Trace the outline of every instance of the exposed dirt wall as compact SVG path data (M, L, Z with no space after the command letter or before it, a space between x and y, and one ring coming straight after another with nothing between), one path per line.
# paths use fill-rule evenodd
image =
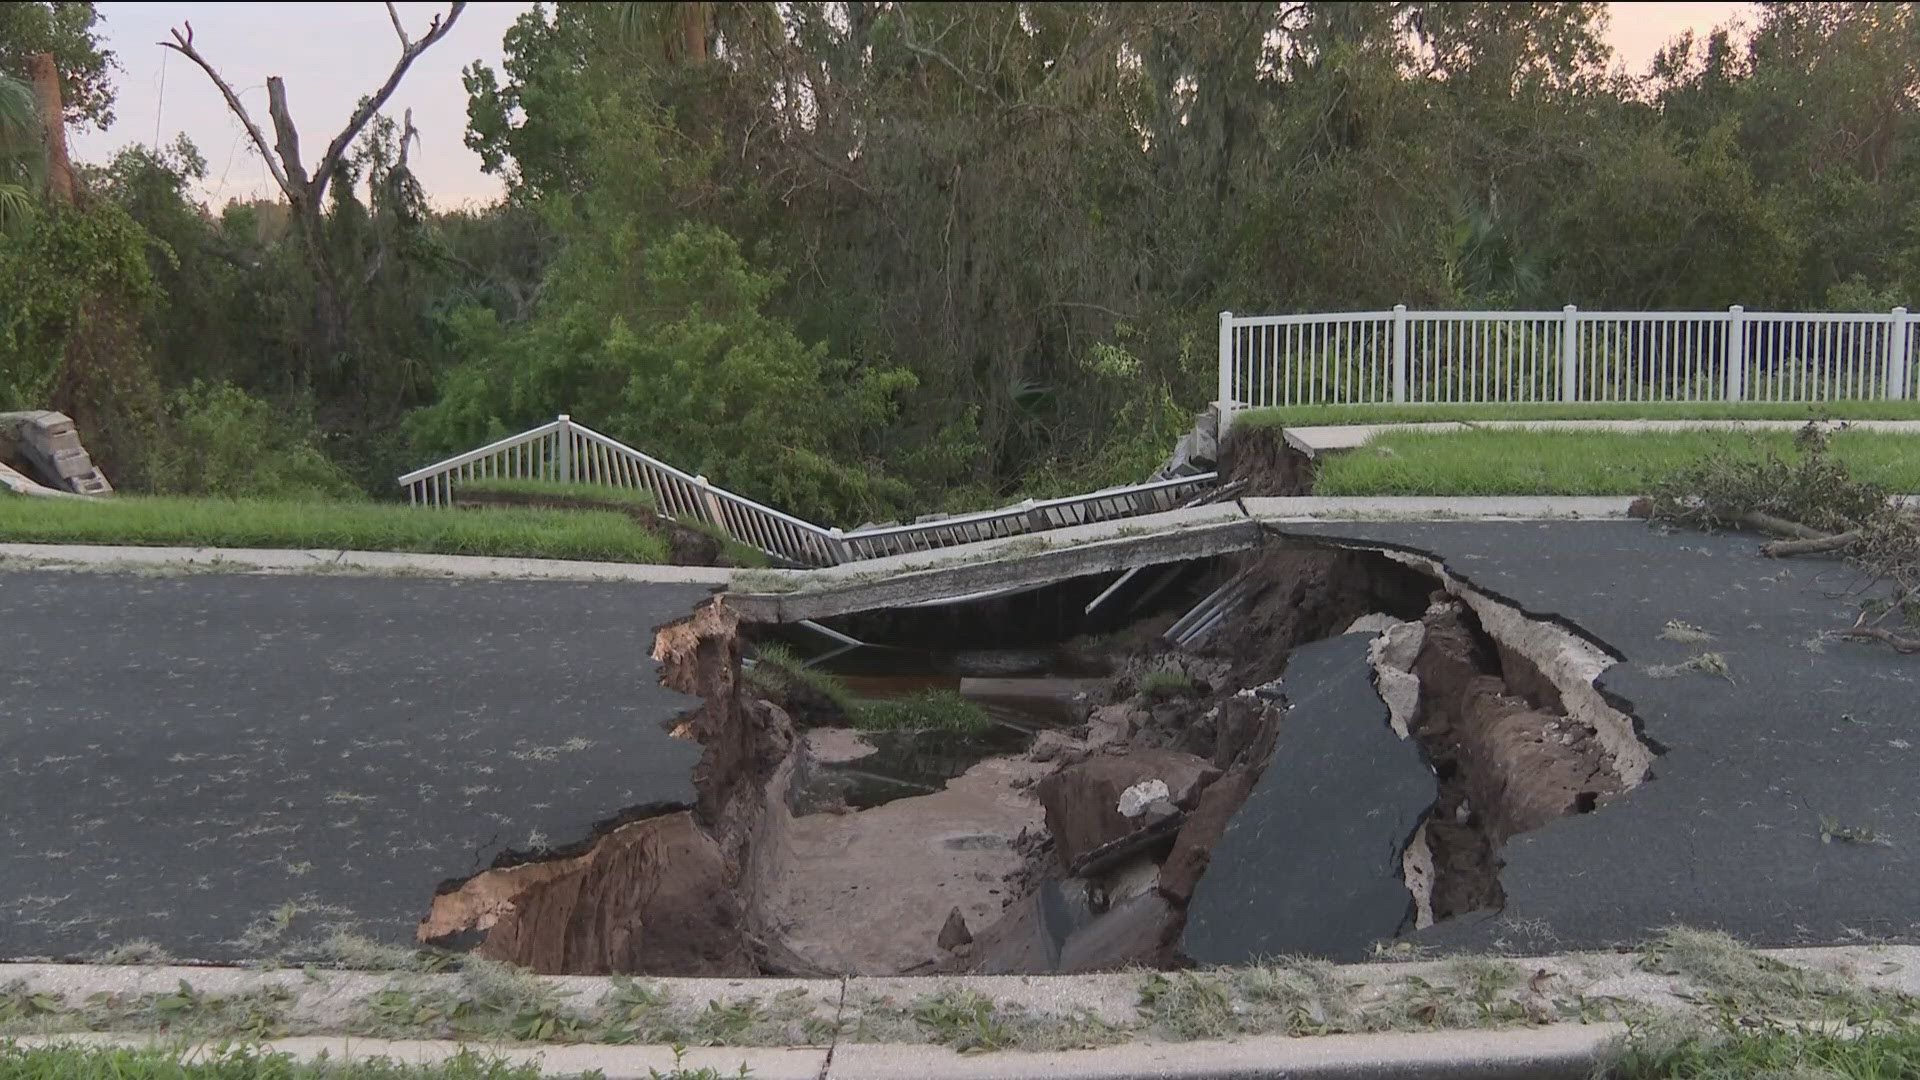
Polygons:
M768 928L765 900L785 866L790 796L799 751L791 721L782 710L766 702L740 698L738 617L717 598L658 633L654 652L664 686L700 697L701 706L681 718L674 733L700 742L705 750L694 776L699 799L694 807L666 808L610 830L574 856L489 870L436 897L419 931L422 941L479 940L476 952L546 973L639 973L668 975L753 975L769 968L792 969Z
M1251 599L1243 615L1217 634L1232 665L1231 685L1238 687L1258 686L1279 677L1292 650L1298 645L1337 634L1362 615L1381 611L1402 618L1418 618L1437 582L1431 577L1370 552L1288 545L1272 545L1239 557L1241 567L1251 567L1265 582Z

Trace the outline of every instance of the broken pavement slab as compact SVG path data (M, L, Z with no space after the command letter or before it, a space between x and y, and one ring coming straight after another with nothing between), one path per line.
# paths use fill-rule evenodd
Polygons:
M440 884L485 870L500 856L578 845L623 808L692 804L699 745L669 736L662 725L696 702L659 685L652 628L685 616L710 590L699 586L203 575L169 577L0 573L11 619L5 623L0 707L11 719L0 735L0 958L86 956L143 938L184 959L230 962L267 955L303 956L336 925L393 944L412 944L415 927ZM71 657L112 658L102 671L73 670Z
M1436 798L1436 780L1418 744L1395 734L1388 722L1388 710L1375 689L1369 654L1374 635L1353 633L1296 648L1282 682L1289 701L1266 769L1226 828L1188 904L1183 951L1199 964L1235 964L1266 956L1305 955L1348 961L1363 959L1375 943L1391 938L1412 922L1413 898L1401 876L1403 849Z

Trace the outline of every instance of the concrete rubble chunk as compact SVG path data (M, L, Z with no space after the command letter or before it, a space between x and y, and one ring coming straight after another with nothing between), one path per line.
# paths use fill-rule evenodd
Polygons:
M84 449L72 420L63 413L44 410L0 413L0 452L11 457L17 452L21 462L40 474L40 479L59 489L82 494L111 494L112 488Z
M939 948L946 951L953 951L972 943L974 938L959 907L955 906L951 910L938 934L936 943Z
M1145 813L1150 805L1170 800L1170 791L1165 780L1154 778L1134 784L1123 791L1116 808L1122 816L1130 819L1139 817Z
M1213 468L1218 460L1218 443L1214 436L1201 429L1196 429L1191 435L1190 460L1195 464Z
M1202 789L1219 775L1219 771L1204 759L1176 751L1157 749L1098 755L1046 777L1034 789L1045 811L1047 827L1054 837L1062 865L1071 866L1085 854L1138 830L1144 822L1122 811L1122 795L1133 787L1152 781L1159 782L1149 797L1138 800L1139 812L1156 799L1165 799L1179 805L1191 805Z
M1422 622L1390 620L1390 625L1382 627L1369 648L1369 662L1375 668L1376 688L1389 709L1389 723L1397 735L1404 739L1418 726L1420 714L1421 682L1412 670L1426 639L1426 628Z
M1342 632L1347 634L1360 633L1381 633L1402 621L1389 614L1376 612L1358 617Z
M1286 674L1291 706L1279 726L1270 763L1212 848L1205 875L1193 887L1182 946L1186 955L1201 964L1241 964L1266 956L1298 954L1338 960L1364 959L1373 944L1410 928L1415 918L1413 899L1402 877L1404 847L1436 799L1437 782L1417 743L1399 738L1388 725L1388 710L1373 684L1369 636L1345 635L1296 649Z

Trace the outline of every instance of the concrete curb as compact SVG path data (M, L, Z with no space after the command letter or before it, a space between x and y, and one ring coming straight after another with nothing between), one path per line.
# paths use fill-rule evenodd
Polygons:
M1512 1031L1316 1036L1311 1037L1259 1036L1232 1041L1177 1043L1138 1043L1101 1049L1052 1053L1004 1052L988 1056L929 1053L925 1047L853 1043L836 1047L827 1075L834 1080L1014 1080L1040 1076L1057 1080L1264 1080L1280 1076L1300 1080L1418 1077L1422 1080L1577 1080L1589 1076L1599 1050L1625 1030L1624 1025L1602 1024L1580 1027L1565 1025Z
M744 1063L756 1078L970 1080L1042 1076L1091 1080L1268 1077L1578 1077L1586 1075L1599 1048L1623 1031L1621 1024L1597 1022L1321 1036L1257 1035L1224 1040L1169 1041L1138 1032L1127 1042L1094 1049L1046 1052L1016 1050L963 1054L933 1044L841 1041L828 1047L713 1047L688 1050L683 1065L731 1074ZM969 990L1033 1016L1092 1016L1116 1025L1139 1020L1143 973L1073 976L858 977L849 979L642 978L672 1002L696 1011L752 998L762 1002L799 992L816 1016L845 1025L860 1015L861 1001L885 1000L904 1008L921 995L946 990ZM93 994L167 994L185 980L201 995L224 997L277 988L293 996L286 1018L295 1030L344 1031L365 999L389 989L458 989L461 975L366 971L0 963L0 989L13 984L80 1003ZM278 1039L266 1045L299 1057L385 1057L407 1061L438 1061L468 1049L563 1071L605 1070L609 1078L646 1076L674 1065L671 1047L463 1042L312 1034ZM1630 1002L1656 1013L1699 1012L1696 989L1681 975L1645 970L1635 953L1568 953L1501 960L1516 971L1594 1001ZM1920 946L1875 945L1756 950L1757 955L1885 991L1920 994ZM1336 982L1363 993L1410 985L1440 987L1458 983L1457 959L1346 964L1335 971ZM24 1045L99 1042L121 1045L178 1047L180 1037L123 1031L19 1036ZM620 988L610 976L542 976L541 981L575 1007L589 1008Z
M382 1058L408 1064L434 1064L470 1052L516 1064L534 1064L550 1074L571 1075L598 1069L606 1080L649 1080L679 1067L693 1070L708 1068L728 1077L744 1067L755 1080L1015 1080L1044 1077L1059 1080L1252 1080L1282 1076L1304 1080L1415 1077L1425 1080L1581 1079L1589 1074L1598 1051L1625 1030L1623 1025L1602 1024L1579 1027L1565 1025L1516 1031L1307 1037L1261 1036L1232 1041L1177 1043L1141 1043L1093 1050L1044 1053L1009 1051L988 1055L964 1055L939 1047L898 1044L845 1044L834 1047L756 1048L687 1048L677 1057L673 1047L574 1045L529 1047L476 1043L308 1037L280 1039L258 1045L306 1062L323 1056L335 1063ZM79 1045L181 1049L178 1041L162 1036L89 1033L72 1035L21 1037L13 1041L28 1047ZM203 1044L186 1052L189 1057L211 1048Z

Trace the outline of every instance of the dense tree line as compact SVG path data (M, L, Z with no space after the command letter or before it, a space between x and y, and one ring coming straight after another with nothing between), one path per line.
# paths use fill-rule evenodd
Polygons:
M390 492L395 472L565 412L661 457L779 506L841 523L1142 477L1212 390L1215 312L1430 306L1885 309L1920 297L1920 4L1768 3L1747 34L1677 39L1642 73L1611 65L1600 3L803 3L560 4L531 11L507 33L503 70L468 69L469 144L508 185L505 201L479 211L435 212L406 166L407 126L376 118L334 165L309 232L277 202L203 209L188 194L206 166L190 144L134 148L84 173L75 204L19 206L34 170L0 85L0 305L0 407L60 406L106 430L115 481L156 490ZM21 80L28 55L52 51L62 67L70 123L104 123L114 98L90 3L24 3L0 11L0 74Z

